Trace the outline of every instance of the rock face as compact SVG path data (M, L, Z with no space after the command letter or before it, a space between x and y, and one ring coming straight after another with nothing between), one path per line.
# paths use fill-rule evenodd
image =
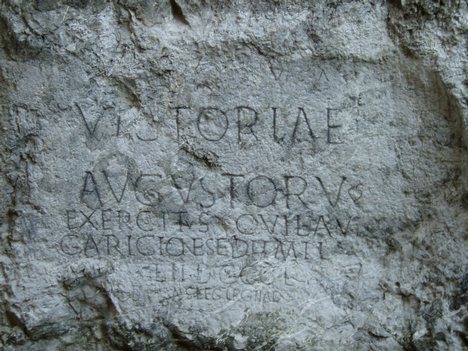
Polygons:
M463 1L265 1L3 0L0 6L0 66L1 160L0 349L13 350L465 350L468 344L467 327L468 130L466 75L467 4Z

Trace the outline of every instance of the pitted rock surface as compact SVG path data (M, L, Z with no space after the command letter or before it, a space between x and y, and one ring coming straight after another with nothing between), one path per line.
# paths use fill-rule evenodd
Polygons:
M3 0L0 5L0 104L1 158L0 349L13 350L467 350L467 333L468 131L466 73L467 4L462 1L185 1Z

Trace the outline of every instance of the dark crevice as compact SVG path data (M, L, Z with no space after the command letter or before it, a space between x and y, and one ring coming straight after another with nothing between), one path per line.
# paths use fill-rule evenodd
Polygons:
M185 350L192 351L202 351L203 349L193 341L186 337L175 325L171 324L167 324L166 327L172 335L174 342Z
M31 335L28 329L25 324L21 319L16 316L16 314L8 309L5 310L7 311L5 311L8 323L13 327L17 327L21 329L26 336L30 337Z
M235 350L228 345L219 345L214 339L208 338L203 338L197 337L193 339L188 338L177 326L171 323L165 323L165 326L170 333L173 339L174 343L184 350L189 351L224 351Z
M206 151L202 149L196 149L190 144L187 143L183 145L182 144L181 149L191 156L198 162L202 165L211 170L218 169L220 166L218 162L218 156L210 151Z
M177 3L175 0L170 0L172 14L175 20L176 20L190 27L190 24L187 20L181 8Z

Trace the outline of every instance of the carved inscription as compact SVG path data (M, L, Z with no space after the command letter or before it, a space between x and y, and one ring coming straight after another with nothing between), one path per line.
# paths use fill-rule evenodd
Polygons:
M259 172L254 169L248 170L239 163L237 172L221 170L207 173L192 166L190 171L169 173L158 164L154 164L153 171L110 170L105 168L83 170L81 183L75 190L76 204L63 209L64 232L57 244L61 253L70 259L82 257L93 258L113 257L145 265L134 274L146 277L154 286L155 304L166 305L179 301L243 301L247 303L276 303L296 300L296 289L309 283L300 273L278 265L287 262L302 262L313 265L326 257L327 247L358 231L359 207L365 189L363 181L348 176L346 171L325 175L318 172L300 174ZM305 107L260 107L240 104L232 107L206 106L199 107L182 105L168 108L166 118L171 121L163 131L151 125L149 129L135 131L133 135L138 142L158 144L162 135L169 138L182 149L187 148L186 139L215 146L224 143L259 145L271 143L287 148L296 144L317 142L336 147L346 143L348 129L337 108L312 109ZM99 140L106 136L121 137L125 136L122 117L117 117L104 124L102 116L91 118L80 104L76 104L87 140ZM133 162L137 170L141 160ZM125 294L116 288L115 295Z
M188 134L194 135L201 140L214 143L224 141L241 143L246 141L261 142L272 142L280 144L296 144L303 141L314 142L318 139L323 139L328 144L345 144L343 133L344 126L340 118L340 112L343 108L328 108L318 111L304 107L290 108L284 108L273 106L260 109L245 105L240 105L226 108L213 106L198 107L184 106L169 107L166 112L166 118L172 120L173 137L180 141L183 135ZM103 115L92 118L81 108L79 104L74 104L82 121L84 134L91 139L99 139L101 134L108 133L110 127L110 135L118 137L123 135L123 122L120 116L115 117L107 124L102 123ZM156 131L135 132L136 139L145 142L157 142L159 138Z

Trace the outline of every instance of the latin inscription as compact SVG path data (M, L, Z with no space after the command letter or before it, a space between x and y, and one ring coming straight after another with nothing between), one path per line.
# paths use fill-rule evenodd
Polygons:
M166 118L173 121L172 125L173 137L179 141L186 134L194 135L201 140L214 143L224 141L241 143L246 141L261 142L271 142L290 145L305 141L314 142L318 139L322 139L328 144L345 144L343 133L344 126L341 120L340 114L345 108L328 108L318 111L302 107L292 108L270 107L260 109L245 105L241 105L228 108L209 106L202 107L180 106L170 107L166 112ZM102 123L103 115L99 115L93 119L78 104L74 104L81 118L84 132L90 139L96 139L110 127L110 135L119 137L123 135L123 121L121 117L114 117L111 122L105 125ZM135 132L136 139L145 142L157 142L159 139L157 131Z
M348 177L345 172L325 176L321 174L275 174L247 171L240 163L238 172L215 171L210 173L194 172L169 174L156 163L152 172L114 171L106 168L83 170L81 183L75 190L76 204L63 209L64 232L58 243L60 252L71 259L80 257L95 258L111 257L147 265L135 273L153 283L155 299L150 299L153 304L168 305L178 301L243 301L247 303L277 303L297 299L295 289L308 284L300 274L284 267L272 273L257 265L263 262L302 262L312 265L327 257L327 247L358 231L359 207L365 190L363 181ZM164 117L168 122L161 131L161 124L148 124L149 128L133 131L132 139L155 147L163 135L170 138L182 149L187 148L186 139L215 146L227 143L237 145L247 143L249 147L271 143L286 148L304 143L319 143L336 147L346 143L350 131L349 122L342 119L343 108L271 107L262 108L240 104L232 107L208 106L199 107L182 105L168 108ZM123 118L119 116L105 122L102 114L94 118L77 102L75 108L80 117L87 141L98 141L105 137L128 137ZM126 293L115 289L114 294L123 298ZM278 283L289 289L275 289Z

